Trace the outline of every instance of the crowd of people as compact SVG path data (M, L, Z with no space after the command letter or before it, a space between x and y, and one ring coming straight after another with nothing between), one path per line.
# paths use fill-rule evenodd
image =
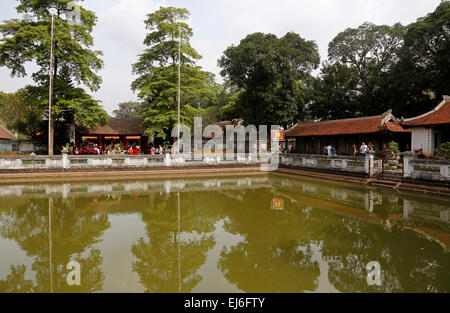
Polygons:
M367 144L363 141L361 145L358 150L357 144L353 144L353 156L365 156L370 152L375 152L374 146L372 142L370 142ZM324 147L324 154L328 155L329 156L336 156L337 154L337 150L335 146L331 144L328 144L330 145Z
M296 146L293 144L291 143L287 144L289 143L284 143L282 149L283 153L294 153L296 149Z
M82 145L74 147L70 147L69 153L73 155L137 155L141 154L160 155L164 154L164 150L161 145L157 146L151 146L147 151L143 151L139 145L133 144L135 145L122 146L122 144L117 144L113 145L111 144L103 146L93 143L83 143ZM62 148L65 149L65 147Z

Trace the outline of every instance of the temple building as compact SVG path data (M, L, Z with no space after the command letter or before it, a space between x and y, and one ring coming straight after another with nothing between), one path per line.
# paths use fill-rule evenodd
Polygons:
M144 135L144 129L141 127L142 121L141 119L128 119L110 118L106 126L97 126L91 129L77 129L76 136L76 145L79 146L86 142L98 144L102 148L109 145L113 146L121 143L122 147L133 146L141 146L141 151L146 152L149 145L149 138Z
M353 144L359 148L363 141L368 144L370 141L377 152L385 150L389 142L394 141L398 143L401 151L410 150L410 143L411 131L404 128L389 110L383 114L376 116L325 121L305 123L299 123L286 131L284 136L288 139L295 139L296 143L294 152L305 154L323 154L326 146L331 145L336 148L337 154L342 155L353 155Z
M411 148L412 152L417 152L421 150L424 154L433 154L439 148L442 143L450 142L450 97L445 95L443 100L436 108L431 111L417 117L405 119L400 123L406 128L410 128L412 132L411 141Z

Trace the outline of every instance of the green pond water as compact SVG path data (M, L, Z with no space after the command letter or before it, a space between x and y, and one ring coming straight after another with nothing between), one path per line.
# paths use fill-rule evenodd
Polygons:
M269 175L206 177L198 178L184 177L149 179L45 182L0 184L0 292L274 292L450 292L450 218L449 198L393 191L278 174ZM367 264L374 261L380 265L379 284L369 285ZM78 281L74 278L72 260L80 264Z

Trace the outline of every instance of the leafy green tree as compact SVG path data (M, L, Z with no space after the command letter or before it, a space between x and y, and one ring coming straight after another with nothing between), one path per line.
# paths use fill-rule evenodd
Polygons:
M113 111L114 114L116 118L140 118L142 117L143 109L142 103L138 102L128 101L130 102L126 102L120 103L118 105L119 109Z
M410 24L407 28L404 41L404 46L400 53L400 62L393 72L392 77L392 85L395 89L396 93L389 93L394 96L393 99L399 106L400 113L406 117L416 116L432 109L442 100L441 96L450 94L450 1L445 0L431 13L419 19L414 23Z
M302 80L306 79L313 69L317 68L320 61L317 46L314 42L305 40L295 33L291 32L280 38L272 34L254 33L243 39L238 46L231 46L225 50L224 54L219 61L219 65L222 69L221 74L235 88L241 91L234 103L234 107L228 107L228 112L240 112L240 117L244 118L248 124L274 124L287 125L302 117L306 97L305 90Z
M94 13L79 6L80 19L77 24L73 24L68 17L74 9L69 0L55 0L41 1L19 0L19 5L15 8L22 18L8 20L0 25L0 32L3 36L0 40L0 65L9 68L13 77L22 77L27 75L25 68L26 62L35 62L39 69L31 75L40 89L34 91L39 95L40 102L38 110L44 110L48 104L48 92L49 82L48 73L52 71L55 81L55 97L52 105L54 109L52 115L53 119L71 123L75 120L84 126L92 126L105 123L107 116L105 111L99 106L98 101L94 100L81 89L77 89L72 85L72 81L77 84L83 84L93 91L98 90L102 81L97 72L102 68L101 51L92 50L93 44L92 32L97 19ZM55 10L54 45L54 62L53 68L49 70L51 10ZM72 115L72 119L67 119L68 115Z
M357 85L358 83L356 69L345 64L338 63L332 64L328 62L324 62L321 69L321 74L319 78L313 80L311 86L308 90L308 98L313 101L309 108L312 119L320 119L331 120L357 116L361 114L358 109L358 96Z
M193 35L192 28L185 22L189 17L189 11L186 9L170 7L162 7L158 10L148 15L145 21L146 27L149 31L144 41L147 47L139 57L138 62L133 65L133 73L139 76L132 84L132 89L138 92L138 97L143 100L144 112L144 125L146 129L146 135L151 136L155 135L161 138L165 139L177 122L177 104L179 49L179 44L181 40L181 92L182 96L181 123L187 123L188 115L184 107L190 99L196 98L205 99L214 97L214 92L208 84L210 76L195 64L201 57L191 45L189 41Z
M20 265L16 266L12 265L10 267L10 271L5 280L0 280L0 293L31 293L33 286L33 281L25 279L26 265Z
M22 118L22 112L28 109L27 104L24 100L23 90L20 90L14 93L6 93L0 92L0 122L8 128L11 129L16 129Z
M180 198L180 213L178 217L177 204L177 193L164 194L154 193L149 196L146 207L142 212L142 219L146 226L146 238L141 238L131 246L131 250L137 260L133 264L133 271L139 275L140 281L145 288L145 292L151 293L174 292L189 292L201 282L203 278L198 270L206 261L208 251L214 248L216 242L214 235L215 223L220 219L221 205L211 205L211 203L223 203L218 195L205 192L197 193L181 193ZM181 232L178 232L178 224Z
M402 47L405 28L399 23L392 26L384 25L375 25L371 23L365 23L357 28L349 28L339 34L330 42L328 50L329 62L325 64L322 70L322 81L317 91L327 94L327 98L320 99L320 96L313 101L313 106L318 106L319 117L326 118L333 118L350 117L362 115L374 115L379 114L389 109L388 105L384 100L387 96L386 91L388 79L390 72L399 59L399 51ZM340 108L336 103L343 105L344 110L340 113L329 113Z
M29 269L36 273L33 281L25 280L26 266L10 267L10 272L5 281L0 280L0 292L50 292L53 286L54 292L92 292L102 290L104 278L102 267L103 258L99 249L92 246L99 241L102 235L111 225L106 215L99 216L87 208L91 199L85 198L66 200L62 199L27 199L15 207L3 211L0 217L0 236L6 239L14 240L27 255L33 259L32 265ZM80 263L82 269L81 274L82 286L68 286L66 282L67 271L65 266L71 260L75 260ZM53 280L50 282L50 263L52 263ZM49 233L49 224L52 220L51 228L53 232ZM49 211L53 215L50 221Z

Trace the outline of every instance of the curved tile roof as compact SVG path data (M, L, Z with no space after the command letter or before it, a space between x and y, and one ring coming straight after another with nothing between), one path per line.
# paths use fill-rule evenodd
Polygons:
M444 97L444 101L439 104L436 108L431 111L417 117L406 119L402 121L402 125L409 127L414 126L430 126L435 125L450 124L450 97Z
M144 130L141 126L143 119L130 119L110 118L106 126L97 126L89 130L84 131L80 131L81 134L86 135L144 135Z
M385 130L393 132L405 132L402 126L397 122L395 118L389 111L384 114L376 116L355 118L319 122L305 123L300 123L289 129L285 132L285 136L289 137L306 136L319 136L342 135L376 133ZM394 119L394 123L390 121Z
M1 124L0 126L0 139L15 139L15 138L14 134L13 134L4 127Z

